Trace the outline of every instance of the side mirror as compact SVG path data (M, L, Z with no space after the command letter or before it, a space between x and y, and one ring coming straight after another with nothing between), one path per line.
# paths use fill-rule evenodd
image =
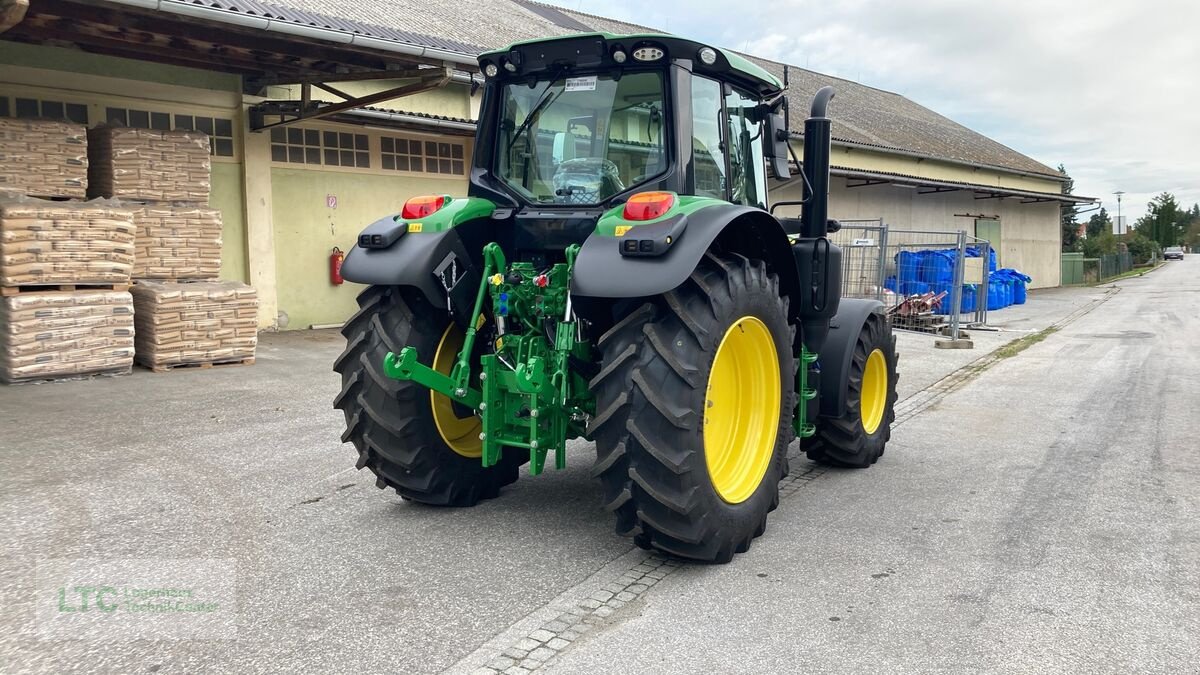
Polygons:
M789 135L785 118L782 114L772 113L766 116L764 134L764 156L768 163L773 177L778 180L786 180L790 177L789 162L790 154Z

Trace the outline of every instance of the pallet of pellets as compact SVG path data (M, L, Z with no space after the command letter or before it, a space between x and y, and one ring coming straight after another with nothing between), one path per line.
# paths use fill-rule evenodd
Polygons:
M188 282L138 281L132 289L134 302L136 335L136 362L157 371L168 370L175 367L233 363L252 363L257 343L257 297L254 287L232 281Z
M85 126L64 122L0 117L0 193L62 198L85 198L88 173L87 132Z
M220 275L222 235L221 212L209 208L190 206L146 205L134 210L133 221L137 229L133 277L137 279L170 280L214 279Z
M0 287L90 284L121 285L130 283L134 260L135 229L130 211L99 200L90 202L55 202L28 198L0 199Z
M121 374L130 372L134 355L134 327L132 298L128 291L78 290L40 292L0 298L0 381L11 383L70 378L99 374Z
M207 203L210 195L211 166L208 136L202 132L153 130L112 126L100 126L88 130L88 196L171 202L177 201Z

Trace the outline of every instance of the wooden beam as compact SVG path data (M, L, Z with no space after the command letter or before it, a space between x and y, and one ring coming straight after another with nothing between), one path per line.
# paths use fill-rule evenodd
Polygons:
M326 117L350 110L366 107L378 103L443 87L450 81L452 72L449 68L440 69L438 77L424 78L419 81L361 97L353 98L339 103L322 106L309 113L304 102L297 117L251 128L256 132L273 127L286 126L303 121Z
M344 92L343 91L328 84L322 83L313 83L313 86L335 95L345 100L349 100L353 99L353 96Z

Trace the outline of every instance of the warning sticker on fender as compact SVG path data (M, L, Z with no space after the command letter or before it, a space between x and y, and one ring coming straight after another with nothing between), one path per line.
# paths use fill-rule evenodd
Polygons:
M597 76L582 77L567 78L565 82L565 92L580 91L592 91L596 89L597 83Z

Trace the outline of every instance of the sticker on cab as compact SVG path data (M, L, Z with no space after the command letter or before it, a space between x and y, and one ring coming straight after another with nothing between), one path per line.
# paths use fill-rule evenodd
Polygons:
M418 233L422 232L423 228L423 223L418 222L416 223L409 223L407 232L411 233Z
M565 87L564 91L568 92L577 91L595 91L597 84L597 76L588 76L586 77L581 77L567 78L565 82Z
M615 227L615 237L621 237L633 227L629 225L620 225Z

